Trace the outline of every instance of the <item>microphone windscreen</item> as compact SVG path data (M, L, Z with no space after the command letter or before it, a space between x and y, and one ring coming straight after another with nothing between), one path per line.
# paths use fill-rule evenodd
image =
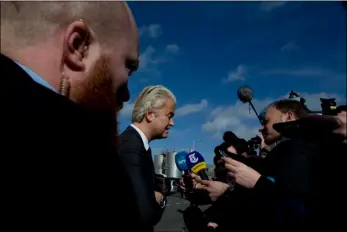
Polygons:
M177 153L176 153L175 157L175 161L177 168L181 171L185 171L189 169L186 162L186 157L188 154L189 153L185 151L181 151Z
M207 166L203 156L198 152L195 151L190 153L186 156L186 162L189 169L193 172L197 174L200 171L207 168Z
M243 102L244 103L246 103L252 101L253 95L253 91L250 87L246 86L243 86L239 88L237 93L239 100Z

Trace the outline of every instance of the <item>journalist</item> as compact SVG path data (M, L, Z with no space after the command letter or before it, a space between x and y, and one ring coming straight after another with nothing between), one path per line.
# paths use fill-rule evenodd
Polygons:
M235 195L238 195L238 189L229 192L221 205L226 212L232 212L234 208L243 209L237 211L232 214L235 219L232 224L224 225L226 227L233 227L247 229L274 229L279 230L291 228L294 229L307 225L308 221L308 215L311 204L310 198L312 189L313 177L316 173L316 162L319 152L317 147L304 141L284 138L281 134L274 130L272 125L276 123L292 121L296 120L308 114L309 110L305 106L299 102L290 100L281 100L273 103L266 109L265 113L264 124L261 129L266 144L272 144L276 142L276 145L262 161L256 170L237 160L227 157L222 157L230 176L234 178L235 183L249 190L250 191L242 191L241 201L235 201ZM212 183L211 181L201 181L207 191Z
M300 102L289 100L281 100L275 102L268 107L265 114L264 124L260 130L264 137L265 143L270 144L276 143L276 145L264 159L260 169L257 171L246 165L233 159L227 158L222 158L225 162L225 167L229 170L229 174L234 178L236 183L252 190L257 199L258 213L267 216L264 218L260 216L259 224L267 228L281 229L288 228L298 228L309 225L310 208L312 203L310 198L313 188L313 184L317 175L317 163L319 156L319 148L315 145L302 140L292 139L288 139L284 137L273 128L274 123L293 121L307 115L310 111Z
M245 207L246 202L244 200L248 190L240 186L235 186L228 176L227 170L225 169L224 165L219 162L221 158L225 155L229 157L232 157L255 167L258 159L254 159L255 157L247 155L251 150L247 141L239 138L233 133L229 131L224 133L223 138L224 142L216 147L214 160L215 168L215 177L213 181L203 181L199 176L192 174L194 181L203 185L202 189L206 191L210 199L212 206L205 211L205 219L201 222L207 222L207 226L218 231L228 231L228 223L231 218L236 221L239 221L238 216L246 214L241 212L248 207ZM228 201L229 208L225 208L226 200ZM231 199L235 204L230 204Z

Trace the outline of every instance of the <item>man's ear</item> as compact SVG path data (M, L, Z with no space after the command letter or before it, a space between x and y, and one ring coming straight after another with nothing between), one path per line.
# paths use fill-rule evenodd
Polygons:
M294 113L289 111L286 115L287 116L287 120L290 121L296 120L295 114Z
M145 116L147 121L148 122L152 122L154 120L155 116L153 112L152 111L148 111Z
M70 68L75 71L81 71L85 69L85 64L83 61L83 59L86 55L88 51L89 47L90 32L86 26L82 21L75 21L70 24L66 30L64 38L64 50L65 54L64 55L65 61Z

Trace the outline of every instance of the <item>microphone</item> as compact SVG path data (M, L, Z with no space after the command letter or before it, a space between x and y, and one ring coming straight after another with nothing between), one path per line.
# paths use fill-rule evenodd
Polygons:
M253 90L248 86L242 86L238 89L237 93L239 100L244 103L249 103L249 104L252 108L258 119L261 125L263 124L261 119L252 102L253 96Z
M189 169L186 162L186 157L189 153L185 151L181 151L177 153L176 152L175 158L175 162L178 169L182 172L182 171L186 171L189 170Z
M186 163L189 169L190 170L194 173L199 175L203 180L209 180L209 178L205 170L207 167L206 163L203 157L199 152L193 151L186 156Z
M185 186L188 191L191 191L193 188L193 184L190 176L190 172L186 162L186 158L189 153L185 151L181 151L175 154L175 161L176 165L179 170L179 171L184 172L183 179Z
M238 89L237 93L239 100L243 102L244 103L248 103L252 101L253 97L253 91L250 87L246 86L242 86Z

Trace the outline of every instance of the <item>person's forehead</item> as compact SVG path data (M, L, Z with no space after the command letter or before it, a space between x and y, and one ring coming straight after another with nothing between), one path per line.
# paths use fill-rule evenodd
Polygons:
M175 108L175 104L173 100L172 99L168 97L165 103L165 107L168 109L174 109Z
M281 112L274 107L270 107L266 110L265 117L265 118L269 118L277 115L281 113Z

